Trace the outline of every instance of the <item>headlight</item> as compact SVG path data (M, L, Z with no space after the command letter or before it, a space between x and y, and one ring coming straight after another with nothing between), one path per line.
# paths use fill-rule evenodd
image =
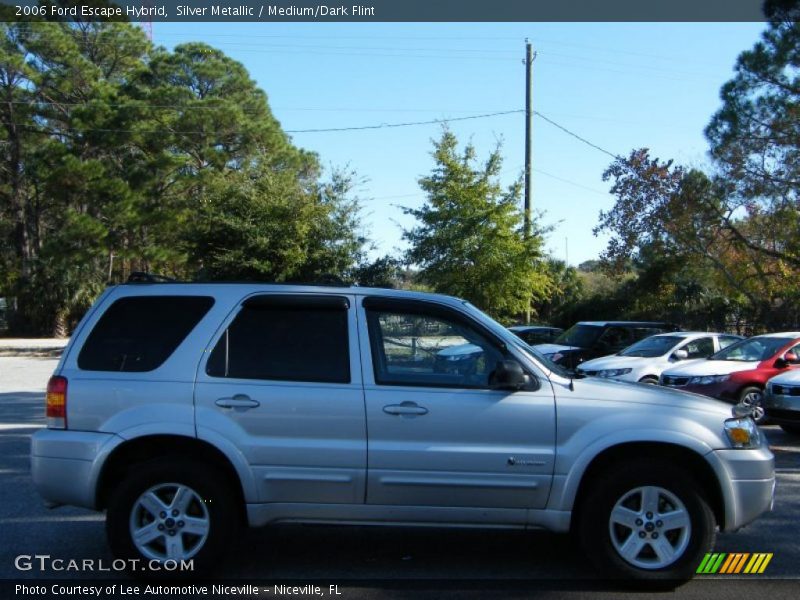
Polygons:
M688 382L689 385L707 385L716 383L720 383L726 381L730 379L730 375L715 375L713 376L699 376L690 378Z
M748 449L759 448L761 445L761 438L758 428L750 417L739 417L725 420L724 424L725 432L733 448Z
M601 377L610 378L628 374L633 370L630 368L623 369L613 369L601 370L597 372L597 376Z

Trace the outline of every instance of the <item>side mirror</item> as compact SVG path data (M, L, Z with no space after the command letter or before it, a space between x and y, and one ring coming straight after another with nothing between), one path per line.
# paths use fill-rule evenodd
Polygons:
M798 357L795 353L791 352L787 352L783 357L780 357L775 360L774 367L782 369L787 368L789 365L798 363Z
M688 351L684 349L680 349L675 351L672 355L674 359L679 361L688 359L689 355Z
M490 387L494 389L519 390L526 386L529 382L529 378L525 373L521 365L514 360L504 360L498 361L497 365L490 378Z

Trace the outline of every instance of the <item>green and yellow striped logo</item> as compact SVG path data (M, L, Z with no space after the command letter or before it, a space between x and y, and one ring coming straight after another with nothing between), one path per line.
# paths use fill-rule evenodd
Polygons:
M696 574L762 574L773 557L773 553L707 553L697 569Z

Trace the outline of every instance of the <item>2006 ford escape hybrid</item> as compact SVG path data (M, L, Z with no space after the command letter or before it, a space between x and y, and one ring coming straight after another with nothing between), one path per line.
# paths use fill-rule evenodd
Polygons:
M715 530L736 531L771 507L775 483L773 457L750 418L732 418L729 405L658 387L571 377L467 302L444 296L376 289L237 284L131 283L109 288L79 324L47 388L47 427L32 438L32 470L37 489L48 502L106 510L108 539L115 556L151 560L194 559L196 569L208 566L241 526L285 522L534 527L577 534L584 549L608 575L637 579L687 580L714 542ZM481 349L449 367L444 349L465 343Z

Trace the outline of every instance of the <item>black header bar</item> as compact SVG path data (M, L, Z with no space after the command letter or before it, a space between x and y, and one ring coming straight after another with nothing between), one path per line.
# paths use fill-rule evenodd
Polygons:
M105 21L120 20L166 22L356 22L365 23L388 22L711 22L752 22L764 20L762 5L765 0L355 0L322 2L314 0L118 0L112 3L101 0L58 0L53 2L28 0L0 0L4 15L0 20L9 21L60 20Z

